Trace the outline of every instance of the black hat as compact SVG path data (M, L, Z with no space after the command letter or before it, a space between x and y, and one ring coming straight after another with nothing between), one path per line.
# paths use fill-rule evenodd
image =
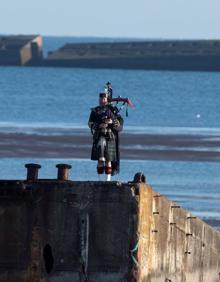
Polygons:
M103 92L99 94L99 97L102 98L103 97L107 97L108 99L108 94L104 92Z

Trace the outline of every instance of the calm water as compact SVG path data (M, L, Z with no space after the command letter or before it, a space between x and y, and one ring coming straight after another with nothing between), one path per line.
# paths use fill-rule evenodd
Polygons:
M0 132L21 132L25 133L34 132L40 134L50 134L51 131L62 134L64 129L68 132L73 132L75 128L87 128L87 124L90 108L97 105L99 92L103 90L104 84L108 81L112 82L115 96L129 97L135 103L135 108L129 111L129 115L125 120L125 130L133 131L152 132L202 134L212 133L220 136L220 73L188 72L113 70L50 68L0 67ZM140 171L144 172L153 188L168 196L201 217L220 218L220 163L146 161L122 161L121 172L114 180L126 181L131 180L135 172ZM56 174L55 164L64 161L73 165L71 178L78 180L86 179L91 180L96 180L94 163L88 160L22 159L0 159L1 179L24 179L26 172L23 165L28 162L36 162L43 165L40 177L45 178L55 178ZM52 38L45 38L46 51L55 49L64 43L64 39ZM69 42L81 40L72 38Z
M90 107L97 105L98 99L98 93L103 90L104 84L108 80L112 82L115 96L129 97L135 105L134 109L129 111L129 116L126 120L126 126L138 128L155 127L165 128L169 127L206 128L220 128L220 101L219 97L220 93L220 73L178 72L168 72L120 70L72 69L64 68L34 68L0 67L0 83L1 87L0 96L1 101L0 108L2 124L9 123L19 125L23 124L61 126L82 126L86 128Z

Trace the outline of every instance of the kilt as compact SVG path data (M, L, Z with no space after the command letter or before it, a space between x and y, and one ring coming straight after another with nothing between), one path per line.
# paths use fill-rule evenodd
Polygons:
M100 135L97 131L93 136L93 142L91 156L91 160L99 160L100 156L101 158L100 151L98 145L99 140L100 136L103 136L105 138L106 142L106 146L104 152L104 156L107 162L108 161L117 161L117 155L116 140L115 136L112 134L110 138L107 134L107 136Z

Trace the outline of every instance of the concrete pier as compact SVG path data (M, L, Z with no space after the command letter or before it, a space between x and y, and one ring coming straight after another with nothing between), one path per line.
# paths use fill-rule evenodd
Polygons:
M42 37L39 35L12 35L8 36L0 36L0 65L7 66L11 66L9 65L15 66L34 65L38 65L42 63L43 56L42 45Z
M106 282L133 281L144 282L162 282L166 281L179 282L219 282L220 270L220 233L216 230L166 198L154 191L147 183L96 182L73 181L66 179L33 179L12 181L0 180L0 282L71 282L76 281Z

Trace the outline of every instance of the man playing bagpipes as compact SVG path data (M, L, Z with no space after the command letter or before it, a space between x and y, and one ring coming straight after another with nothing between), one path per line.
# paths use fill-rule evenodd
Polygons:
M98 161L97 166L97 172L99 176L99 179L101 179L101 175L106 174L106 180L109 181L111 180L111 175L119 174L120 163L119 140L119 133L123 128L123 119L119 113L120 110L115 106L113 106L112 101L117 102L122 101L123 98L112 98L112 91L111 84L107 82L105 92L99 94L99 106L92 108L88 124L90 128L93 135L93 143L92 147L91 160L95 160ZM117 100L114 99L121 99Z

